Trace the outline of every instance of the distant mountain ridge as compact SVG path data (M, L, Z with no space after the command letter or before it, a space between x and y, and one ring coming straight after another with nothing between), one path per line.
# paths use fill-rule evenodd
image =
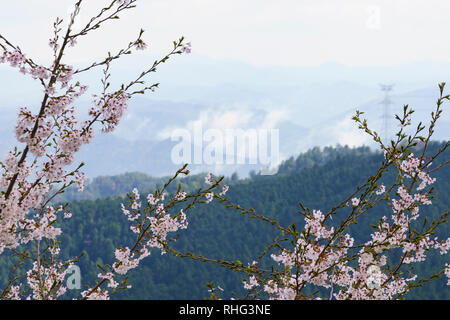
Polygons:
M427 123L438 94L437 81L446 81L445 77L450 71L450 64L425 62L398 66L372 67L351 67L336 63L330 63L314 67L257 67L234 61L217 61L193 55L188 60L178 61L163 67L155 75L155 81L162 82L159 90L150 96L138 97L130 101L129 109L115 132L105 136L98 134L91 145L83 147L77 159L86 163L84 170L88 177L120 174L132 171L136 171L159 177L166 176L178 168L169 157L175 142L170 140L174 129L192 129L193 123L200 120L205 128L219 129L234 128L250 129L271 128L280 129L280 154L282 161L316 146L324 147L329 145L372 146L370 138L357 129L351 118L357 109L364 112L372 129L384 134L382 115L384 111L381 102L383 95L379 87L379 83L393 83L390 127L392 132L398 128L393 115L400 112L404 104L408 104L417 111L413 116L413 123L423 120ZM5 82L6 77L0 77L0 93L2 97L0 124L0 157L4 156L15 140L13 130L17 108L24 105L36 108L38 103L34 96L17 91L17 83L30 83L23 76L3 66L0 70L2 75L13 75ZM193 166L193 172L211 171L217 174L230 175L237 170L241 176L247 176L251 170L260 171L262 165L243 165L211 166L201 165ZM444 110L435 134L437 140L447 140L450 133L450 114ZM119 64L116 68L119 79L131 76L134 72ZM82 114L89 107L89 94L76 103ZM95 87L97 83L94 79L85 79Z
M98 176L87 181L85 188L83 192L78 192L77 186L70 187L64 194L56 196L54 202L70 202L76 200L91 200L109 197L123 196L131 192L133 188L137 188L142 191L147 192L151 192L157 188L161 188L171 175L160 177L154 177L142 172L130 172L122 174L107 176ZM287 159L280 164L275 173L276 176L287 176L300 173L303 170L323 166L329 162L345 157L358 157L361 161L382 155L381 151L376 151L366 146L356 147L342 146L338 145L321 148L315 147L305 152ZM248 178L239 178L238 172L224 178L224 183L231 185L238 184L248 184L255 180L265 179L259 170L251 170ZM195 190L203 185L205 176L207 172L196 174L192 174L187 177L182 177L177 180L177 183L181 183L188 191ZM172 184L168 189L169 193L175 191L178 184ZM430 145L434 148L442 143L433 140ZM171 173L173 175L176 170Z

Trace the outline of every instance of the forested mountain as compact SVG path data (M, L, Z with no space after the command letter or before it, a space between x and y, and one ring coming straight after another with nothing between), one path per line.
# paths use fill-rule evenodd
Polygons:
M350 156L357 157L371 156L378 153L366 146L351 148L347 146L342 146L338 145L335 147L326 147L322 149L318 147L313 148L304 153L300 154L297 158L291 157L285 161L279 166L278 173L279 175L297 173L306 168L311 168L317 165L319 166L342 157Z
M114 176L100 176L95 178L88 182L84 190L81 193L76 186L71 186L62 194L55 197L54 202L59 202L79 200L92 200L102 198L109 196L124 196L135 188L142 191L150 191L163 186L169 180L169 176L160 178L149 176L143 173L135 172L130 172ZM177 179L178 182L182 183L186 192L199 188L204 185L204 180L205 174L198 174ZM175 192L178 184L174 183L168 186L168 192ZM230 183L234 180L237 180L237 176L233 175L231 178L227 178L225 182Z
M349 195L357 185L364 183L368 177L376 172L383 158L382 154L372 152L366 148L353 149L339 147L322 150L316 149L282 163L278 175L270 176L253 175L251 179L228 181L232 184L227 195L234 202L245 208L253 207L257 213L276 219L286 226L295 221L299 230L303 225L303 216L298 214L300 201L309 208L326 211ZM181 232L175 246L179 250L197 253L208 257L234 260L238 259L246 264L254 260L279 233L272 227L258 220L253 220L225 207L215 199L211 204L198 206L188 214L189 227ZM134 238L126 218L121 212L120 204L125 201L123 197L107 197L93 200L73 201L70 206L73 216L70 220L64 221L61 250L63 257L74 256L85 252L79 263L82 274L82 285L92 285L98 273L97 263L113 263L115 246L130 246ZM225 289L225 297L230 297L230 292L243 293L242 284L243 275L231 272L219 266L161 254L156 251L143 260L141 267L130 272L129 282L133 288L113 296L114 299L201 299L208 296L206 283L211 281ZM421 215L433 219L450 207L450 168L446 166L432 175L437 178L435 185L437 193L432 206L421 207ZM359 241L365 241L371 232L370 223L376 223L382 215L390 216L390 207L381 205L361 217L359 224L352 226L351 233ZM411 299L450 299L450 289L445 285L446 281L442 278L416 289L407 296ZM430 251L429 258L425 264L417 264L417 270L424 275L430 275L449 261L450 254L443 256ZM102 178L105 183L104 187L97 183L98 195L133 187L139 176L124 176L120 186L112 188L107 178ZM7 267L13 261L3 255L0 260L0 278L4 283L7 278ZM186 189L203 184L202 177L196 177L190 180L181 180ZM436 235L441 238L450 236L450 223L439 228ZM153 185L141 185L143 190L148 187L148 191L163 181L156 178ZM382 181L386 184L393 179L393 172L388 172ZM449 159L450 152L446 151L435 162ZM440 144L433 143L430 149L437 150ZM129 180L133 177L137 179L132 184ZM69 297L77 292L69 291Z
M135 187L143 191L150 191L163 186L170 176L160 177L153 177L143 173L137 172L128 172L123 174L112 176L99 176L92 179L89 179L83 192L79 192L77 187L73 186L67 189L66 192L55 197L55 202L60 202L78 200L91 200L101 198L108 196L123 196L130 192ZM365 156L377 154L376 152L365 146L353 148L338 145L335 147L326 147L322 149L318 147L313 148L295 158L292 156L280 165L277 174L282 175L300 172L303 169L322 165L329 161L334 160L338 157L349 156ZM183 184L184 190L189 191L200 188L203 184L205 174L198 174L185 177L181 177L178 181ZM250 175L251 179L243 179L239 180L237 173L232 174L231 177L226 177L224 183L230 184L251 182L259 173L251 170ZM169 192L175 191L178 185L171 184L168 189Z

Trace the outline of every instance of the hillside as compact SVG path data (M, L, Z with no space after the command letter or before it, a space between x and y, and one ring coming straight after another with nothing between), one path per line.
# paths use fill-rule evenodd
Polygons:
M124 196L134 188L147 192L163 186L170 176L159 177L155 177L139 172L127 172L119 175L109 176L99 176L92 179L88 179L84 190L80 193L77 187L73 186L67 189L65 193L55 197L54 202L68 202L76 200L92 200L109 196L113 197L118 196ZM377 154L368 147L349 148L348 146L342 146L338 145L335 147L328 147L322 148L316 147L298 155L294 160L293 156L286 160L280 165L277 173L279 176L292 173L297 173L304 169L322 165L338 157L349 156L363 156ZM184 185L185 191L189 191L197 189L203 185L205 173L186 176L177 180ZM259 175L254 169L250 173L250 179L240 179L237 171L229 177L225 177L224 183L231 185L238 183L249 183ZM171 184L168 189L168 193L176 190L176 184Z
M382 155L363 149L350 149L343 147L312 151L282 164L278 174L274 176L253 175L253 179L233 180L228 194L230 199L246 208L253 207L258 213L277 218L284 226L296 221L298 228L303 225L303 219L297 212L299 199L308 207L325 211L348 195L356 185L364 182L368 176L374 173L382 159ZM181 233L176 245L177 249L198 253L208 257L239 260L245 264L251 262L279 234L267 225L240 215L214 200L210 205L197 207L188 214L189 228ZM129 246L133 238L126 220L120 209L121 197L107 197L102 199L75 201L71 204L73 218L64 223L62 239L62 256L74 256L85 250L86 254L80 261L83 286L93 282L98 272L96 263L108 263L112 261L114 248L118 245ZM209 295L205 283L212 281L224 288L228 298L231 291L242 293L242 275L232 273L217 266L154 253L143 261L142 267L130 273L130 283L134 289L119 293L114 299L201 299ZM431 218L450 208L450 168L446 166L435 174L437 195L432 206L423 209L422 214ZM450 291L443 278L419 288L408 296L412 299L450 299ZM369 223L375 223L380 216L389 214L389 208L381 206L374 209L369 217L363 216L359 224L352 227L352 235L360 240L366 238L370 231ZM427 263L418 266L419 273L429 275L449 260L450 255L440 256L432 253ZM442 238L450 235L449 223L438 230L437 235ZM0 263L0 278L3 282L6 278L5 259ZM450 155L448 151L439 158L448 159ZM388 172L385 182L392 179L392 174ZM432 149L437 149L439 144L434 142Z

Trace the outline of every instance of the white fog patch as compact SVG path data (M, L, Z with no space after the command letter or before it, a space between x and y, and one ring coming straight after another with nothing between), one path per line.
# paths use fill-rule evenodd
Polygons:
M357 127L357 124L353 120L349 118L345 118L344 120L340 121L333 126L330 132L333 136L337 137L337 143L343 145L347 145L351 147L360 146L364 144L367 144L370 140L369 136Z

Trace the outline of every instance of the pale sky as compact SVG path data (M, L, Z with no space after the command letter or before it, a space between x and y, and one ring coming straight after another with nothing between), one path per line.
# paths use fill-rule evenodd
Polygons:
M134 38L140 27L146 30L145 40L151 45L147 55L158 54L170 48L172 41L183 35L192 42L193 53L217 59L232 59L260 66L274 65L293 66L313 66L333 61L352 66L394 65L420 61L450 62L450 44L448 40L450 1L436 0L341 0L229 0L225 1L209 0L139 0L137 8L122 14L122 19L109 24L103 29L80 42L78 48L72 50L72 57L82 62L89 56L102 56L110 49L118 48ZM68 14L75 0L34 0L12 1L1 0L0 23L0 33L15 43L19 44L29 57L41 57L50 54L48 43L51 33L52 22L56 16L64 17ZM103 5L110 2L106 0L86 0L80 16L80 23L86 20Z

